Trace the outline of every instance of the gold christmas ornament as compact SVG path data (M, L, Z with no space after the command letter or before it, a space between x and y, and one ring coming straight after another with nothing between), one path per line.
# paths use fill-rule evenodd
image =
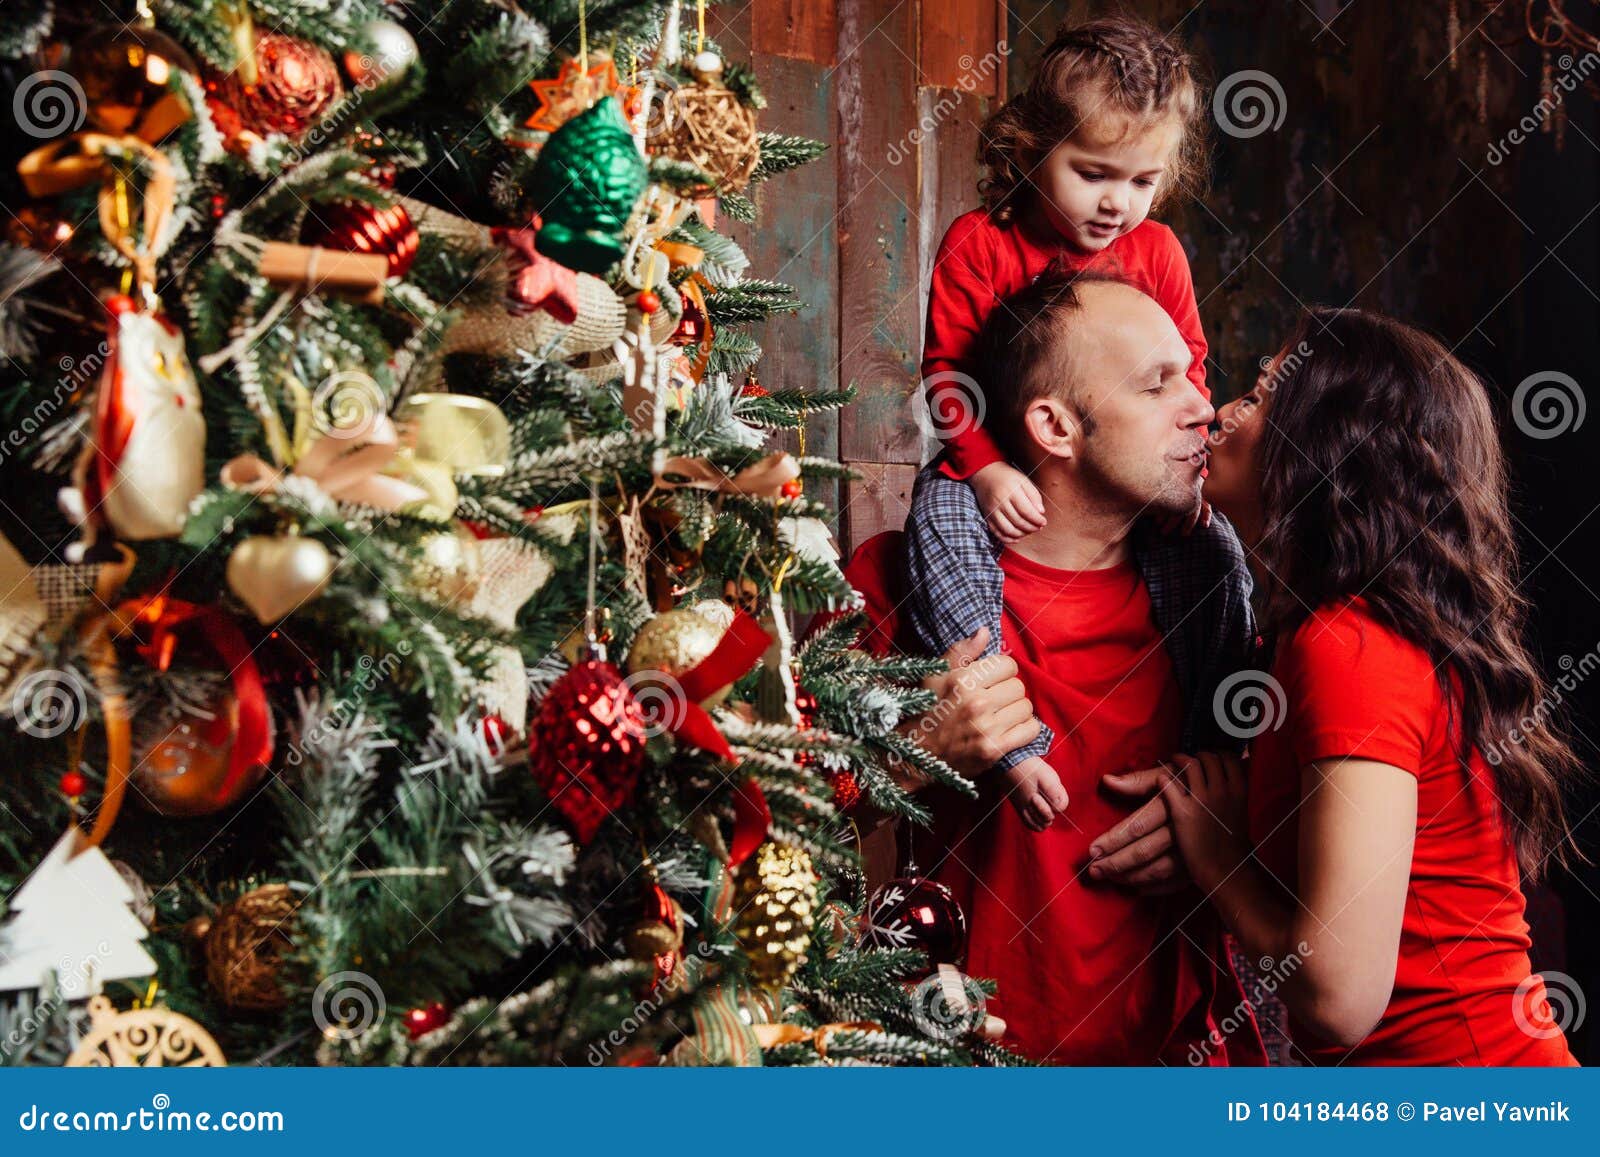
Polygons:
M510 456L511 440L510 424L504 413L491 402L474 396L445 393L420 393L409 396L401 405L396 416L408 438L412 452L417 458L449 466L454 473L496 477L504 472Z
M478 540L457 523L450 529L428 534L422 541L422 558L415 576L416 585L428 598L447 606L471 602L478 591L482 569Z
M336 562L326 547L318 540L298 535L248 537L233 549L226 567L226 577L230 588L264 625L271 625L320 594L333 574Z
M703 660L715 649L724 632L722 628L707 618L685 608L660 612L640 628L629 651L627 664L630 675L648 670L662 672L674 679L679 678ZM720 704L727 696L731 684L718 690L701 703L705 706Z
M292 947L293 921L296 905L291 889L282 883L261 886L220 907L211 919L202 917L190 922L185 931L201 942L209 985L218 999L229 1008L238 1011L275 1012L285 1008L289 998L280 983L281 968Z
M721 61L709 53L706 60L696 59L696 83L665 93L661 129L653 143L655 152L696 165L714 179L716 188L698 191L694 194L740 192L747 186L759 160L759 139L754 111L742 104L734 92L721 83Z
M165 1008L135 1009L119 1013L106 997L97 995L87 1002L92 1028L65 1062L65 1067L224 1067L227 1061L216 1041L200 1024L185 1016Z
M762 844L738 872L734 901L734 933L750 959L750 974L754 982L768 989L779 989L786 984L806 961L815 917L817 877L809 854L802 849L770 841Z

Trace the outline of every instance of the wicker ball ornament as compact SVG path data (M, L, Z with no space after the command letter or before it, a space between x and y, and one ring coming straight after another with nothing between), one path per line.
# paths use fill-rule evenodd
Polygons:
M695 165L715 180L715 189L698 190L699 194L743 191L749 183L761 155L755 112L740 102L736 94L720 81L720 61L715 68L699 70L696 83L670 91L665 95L660 129L652 141L653 152Z
M751 979L769 990L783 987L806 961L815 917L818 878L807 851L770 840L762 844L739 871L734 896L734 933L749 958Z
M283 963L292 946L293 919L297 907L289 886L282 884L270 884L254 889L218 909L211 918L200 917L190 923L186 931L201 942L208 983L219 1000L231 1010L274 1013L287 1006L288 996L279 980Z

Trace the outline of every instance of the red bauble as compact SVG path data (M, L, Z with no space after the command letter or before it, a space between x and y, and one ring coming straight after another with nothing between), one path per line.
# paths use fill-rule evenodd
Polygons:
M803 492L803 487L801 482L797 479L789 479L782 484L780 491L783 497L791 499L797 498L801 496Z
M858 803L862 795L862 790L855 776L849 770L838 770L828 773L828 780L832 791L834 804L840 811L848 811Z
M752 378L745 383L740 392L742 397L765 397L770 395L770 391L768 390L752 377Z
M965 915L949 888L928 878L909 876L891 880L874 890L865 909L866 926L862 941L869 946L887 949L916 948L926 953L930 967L945 963L960 967L964 959L968 933Z
M651 315L659 311L662 305L660 297L654 291L644 290L637 295L636 305L642 314Z
M75 798L82 796L87 789L87 779L82 773L75 771L70 771L62 774L59 783L62 793L68 797Z
M681 310L679 323L669 340L671 344L685 347L701 345L707 330L707 321L706 316L690 295L680 291Z
M642 705L617 669L608 663L592 659L577 663L547 691L529 728L529 769L556 809L569 821L580 843L588 843L607 817L632 799L645 760L648 725Z
M406 1013L405 1024L409 1036L413 1040L444 1025L449 1020L449 1012L445 1005L440 1002L433 1002L424 1007L413 1008Z
M260 134L277 133L297 139L328 111L341 92L340 74L332 57L325 50L311 43L276 32L263 32L258 36L255 49L257 84L245 84L238 70L208 84L218 101L236 114L241 128Z
M403 277L409 271L419 249L421 235L403 205L381 208L362 202L343 202L335 205L314 205L309 209L301 239L304 244L342 251L385 256L391 277Z

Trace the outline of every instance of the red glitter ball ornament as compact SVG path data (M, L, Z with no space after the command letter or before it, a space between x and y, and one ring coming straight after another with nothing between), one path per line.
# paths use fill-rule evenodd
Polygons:
M547 691L529 728L529 769L554 806L570 823L580 843L588 843L608 816L632 799L645 761L648 726L643 707L615 666L596 658L578 662Z
M403 205L381 208L362 202L342 202L334 205L314 205L310 208L302 234L302 243L335 250L384 256L388 261L389 277L404 277L413 264L420 245L420 234Z
M444 1004L436 1001L422 1007L413 1008L406 1013L405 1024L409 1037L414 1040L444 1025L449 1020L449 1012Z
M60 789L64 795L74 798L82 796L87 789L87 779L82 773L75 771L70 771L62 774L59 783Z
M235 113L242 128L259 134L278 133L296 139L324 115L341 93L340 73L331 55L315 44L275 32L263 32L258 36L255 48L257 83L246 84L237 70L210 84L217 100Z
M861 800L862 790L854 774L847 770L829 771L828 779L832 792L834 806L842 811L849 811Z

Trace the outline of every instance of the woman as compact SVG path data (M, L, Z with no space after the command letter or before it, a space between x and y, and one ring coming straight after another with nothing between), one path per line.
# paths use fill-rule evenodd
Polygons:
M1163 788L1182 858L1252 959L1271 958L1298 1049L1314 1063L1520 1065L1575 1065L1538 977L1531 975L1520 876L1533 877L1571 847L1562 809L1562 781L1578 767L1572 751L1546 717L1543 684L1521 640L1525 602L1518 590L1503 459L1488 397L1481 383L1436 340L1393 320L1354 310L1311 312L1250 394L1220 411L1205 491L1250 546L1263 593L1262 626L1272 656L1270 677L1252 672L1264 729L1252 740L1247 776L1239 761L1210 755L1184 760Z

